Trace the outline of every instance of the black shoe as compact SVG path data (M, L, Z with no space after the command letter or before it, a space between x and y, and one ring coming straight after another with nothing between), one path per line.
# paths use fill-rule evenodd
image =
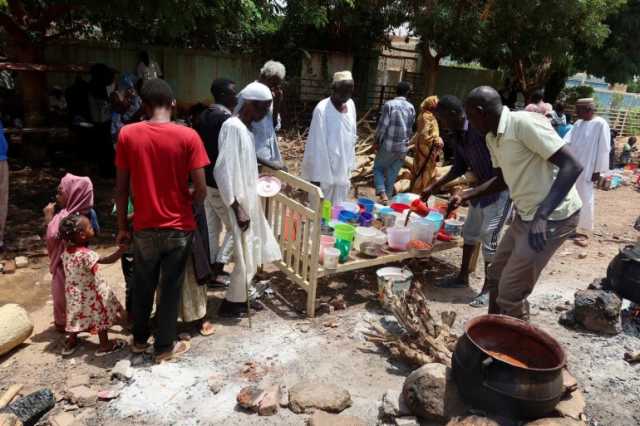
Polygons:
M463 280L458 277L455 277L455 278L442 281L435 284L435 287L440 288L462 288L469 287L469 283Z
M241 318L247 316L247 307L246 302L240 302L242 303L234 302L229 302L228 300L224 299L218 311L218 316L225 318Z

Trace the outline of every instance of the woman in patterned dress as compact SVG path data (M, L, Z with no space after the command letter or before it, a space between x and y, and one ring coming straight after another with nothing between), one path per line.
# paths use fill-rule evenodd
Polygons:
M94 231L90 219L83 215L75 214L66 217L61 223L59 230L60 238L66 242L66 247L62 255L62 260L65 276L66 314L66 325L65 330L68 335L62 355L71 355L78 346L78 333L83 332L89 332L93 334L98 334L100 344L95 356L103 356L121 349L126 346L126 342L119 340L109 340L108 329L122 319L123 309L120 303L100 272L98 264L116 263L126 248L122 247L112 255L102 258L94 251L88 247L88 243L94 236Z
M432 182L435 177L437 164L443 152L443 143L440 137L438 124L434 114L438 101L437 96L429 96L421 104L417 119L417 131L412 141L415 145L415 157L411 174L411 193L420 194Z

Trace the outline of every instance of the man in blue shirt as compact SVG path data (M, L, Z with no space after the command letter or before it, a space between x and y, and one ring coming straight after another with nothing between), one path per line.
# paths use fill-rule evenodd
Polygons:
M511 209L511 203L507 190L499 193L488 195L471 201L463 231L463 237L464 241L462 263L459 274L454 280L442 283L438 287L465 287L469 285L469 273L470 263L477 243L482 243L482 247L485 266L485 284L479 296L471 302L471 306L478 307L485 305L488 299L486 273L496 251L501 231ZM451 139L454 143L454 162L449 173L426 188L422 195L425 200L433 193L437 193L442 186L471 170L478 180L478 184L482 184L495 176L489 152L482 135L474 129L470 128L465 115L462 102L456 97L448 95L440 98L435 112L440 128L449 131L452 135Z
M386 203L389 197L393 195L394 186L399 172L404 164L415 121L415 108L407 99L411 91L411 84L402 80L396 87L397 96L393 99L386 102L382 107L377 127L375 144L378 150L374 163L373 173L376 192L381 202Z
M4 252L4 234L8 210L9 180L8 158L7 156L8 146L3 125L0 120L0 252Z

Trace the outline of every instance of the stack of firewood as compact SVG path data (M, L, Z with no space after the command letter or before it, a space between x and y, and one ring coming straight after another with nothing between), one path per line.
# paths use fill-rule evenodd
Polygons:
M371 328L365 335L367 340L386 347L393 357L418 366L435 362L451 366L451 358L457 337L451 330L456 318L455 312L451 311L442 312L439 320L432 315L428 306L420 284L414 281L409 291L401 295L394 294L388 286L385 290L385 307L392 312L404 330L403 334L395 334L384 329L381 325L371 323Z

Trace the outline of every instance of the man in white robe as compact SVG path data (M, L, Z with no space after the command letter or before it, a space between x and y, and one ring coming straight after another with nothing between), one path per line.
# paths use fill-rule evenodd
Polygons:
M355 104L351 98L354 90L354 84L351 72L347 71L334 73L331 96L319 102L314 110L302 164L302 177L320 187L323 191L325 198L335 204L348 199L351 186L350 180L352 172L355 166L355 145L357 137L357 125Z
M235 244L234 257L234 268L231 274L231 281L218 314L224 317L239 317L247 314L247 287L256 274L258 266L281 259L281 253L272 231L266 220L257 192L258 168L256 160L255 143L249 127L252 123L263 119L269 110L272 100L272 94L268 87L258 82L254 82L245 87L240 93L241 104L237 114L225 121L221 129L218 141L219 145L219 153L214 169L214 174L222 200L228 209Z
M610 131L608 123L602 118L595 115L595 104L592 98L579 99L576 105L576 113L579 119L574 125L572 129L564 138L576 158L584 168L582 173L576 182L576 188L582 201L583 206L580 212L579 228L583 231L576 240L577 244L586 246L588 236L592 232L594 224L594 182L598 181L601 173L609 171Z

